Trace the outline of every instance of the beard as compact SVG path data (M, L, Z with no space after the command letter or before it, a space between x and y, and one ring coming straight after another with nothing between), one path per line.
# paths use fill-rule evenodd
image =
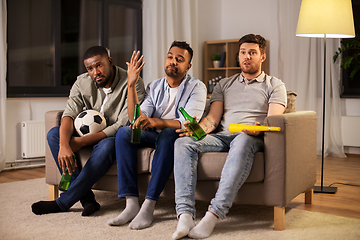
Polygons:
M250 65L250 69L249 67L247 68L244 67L242 63L240 66L242 72L248 74L254 74L258 73L258 72L260 69L261 65L253 66Z
M173 66L169 65L165 68L165 72L167 76L171 77L175 78L174 77L178 76L178 68L177 68Z
M94 80L95 82L97 87L102 88L106 86L110 79L110 77L107 77L102 75L101 77L105 77L105 80L100 83L99 83Z

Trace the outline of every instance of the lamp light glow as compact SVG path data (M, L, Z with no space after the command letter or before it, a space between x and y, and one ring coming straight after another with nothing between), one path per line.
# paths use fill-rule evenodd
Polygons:
M324 38L324 34L326 34L326 38L351 38L355 36L352 7L351 0L302 0L298 21L296 32L296 36L307 37Z

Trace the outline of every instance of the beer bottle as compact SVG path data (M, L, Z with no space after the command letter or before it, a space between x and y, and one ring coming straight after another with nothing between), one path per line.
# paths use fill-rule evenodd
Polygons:
M197 140L199 140L205 137L207 135L195 119L188 114L181 106L179 109L183 116L184 116L185 120L190 121L190 122L187 126L192 132L192 137L196 139Z
M133 126L136 120L140 115L140 109L139 104L135 104L134 116L131 122L131 127L130 142L135 144L139 144L141 140L141 134L140 123L138 127L134 129Z
M71 181L72 175L69 174L68 169L67 167L65 171L63 174L62 174L59 185L59 190L63 191L67 191ZM74 154L73 156L73 160L76 161L76 158Z

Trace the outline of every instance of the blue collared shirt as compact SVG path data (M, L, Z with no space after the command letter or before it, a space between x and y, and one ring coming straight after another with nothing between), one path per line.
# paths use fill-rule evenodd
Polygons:
M187 74L184 79L178 87L177 94L175 100L175 120L177 120L181 123L181 127L184 128L183 123L185 120L179 110L180 107L183 107L188 114L192 116L196 116L199 122L203 114L206 102L207 92L206 87L204 83L198 79L194 78ZM154 81L148 84L146 91L144 100L141 105L141 109L142 113L149 117L154 118L160 118L165 109L169 99L169 89L170 87L166 80L166 77L159 79Z

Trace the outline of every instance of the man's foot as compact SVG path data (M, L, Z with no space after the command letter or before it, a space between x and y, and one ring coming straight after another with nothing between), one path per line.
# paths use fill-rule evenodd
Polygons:
M110 226L120 226L125 224L130 221L134 219L134 218L138 213L140 209L140 208L137 197L126 197L126 206L124 210L115 218L111 219L107 222Z
M156 202L155 200L145 199L138 214L136 216L131 222L128 226L132 229L138 230L146 228L150 226L153 221L154 217L153 214Z
M31 205L32 209L32 212L37 215L52 213L62 212L62 211L56 202L57 201L40 201L35 203Z
M214 214L212 212L208 211L202 219L198 225L191 229L188 235L189 237L197 239L206 238L210 236L218 220L218 217Z
M83 209L82 216L89 216L100 209L100 204L98 203L94 200L95 201L85 202L83 205L84 211Z
M191 215L186 213L184 213L180 215L176 231L173 233L172 238L175 239L179 239L184 237L188 235L189 232L195 225L194 221Z

